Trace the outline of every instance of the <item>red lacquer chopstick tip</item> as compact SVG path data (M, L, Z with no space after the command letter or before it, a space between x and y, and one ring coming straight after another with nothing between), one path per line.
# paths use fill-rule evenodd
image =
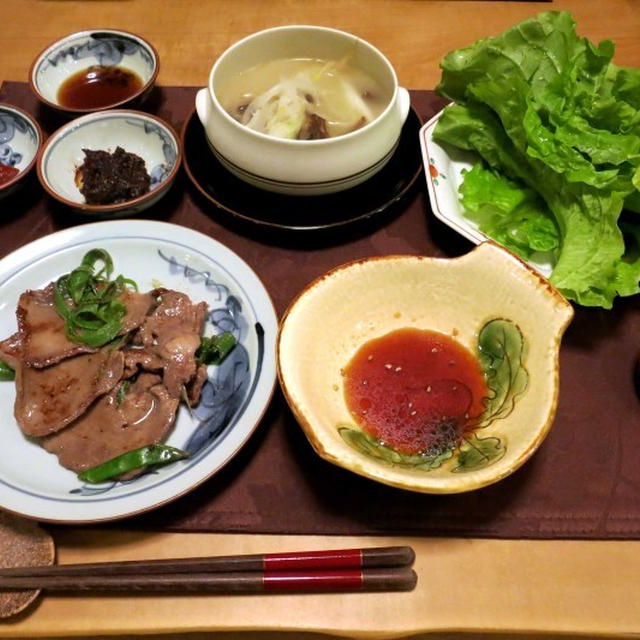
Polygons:
M345 549L274 553L263 554L263 567L265 571L293 571L305 569L343 569L369 567L398 566L408 566L414 563L415 553L411 547L405 546L397 546L393 547L377 547L358 549Z
M263 578L263 587L265 591L319 592L324 591L408 591L414 589L417 583L417 574L409 567L382 568L367 569L339 569L298 572L294 571L281 571L265 572Z

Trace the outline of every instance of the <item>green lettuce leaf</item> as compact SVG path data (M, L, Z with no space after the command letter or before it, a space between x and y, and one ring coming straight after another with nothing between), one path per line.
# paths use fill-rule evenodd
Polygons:
M537 252L549 253L554 262L559 245L559 233L554 218L544 202L534 190L521 185L485 168L481 163L477 163L472 169L464 173L464 179L460 189L461 201L468 218L476 222L480 231L525 259L531 258Z
M435 140L477 152L491 169L536 191L552 213L559 233L558 258L549 280L568 298L584 305L610 308L616 295L631 295L639 292L640 260L630 259L618 221L624 206L639 207L640 176L640 71L612 65L613 43L605 41L596 46L576 34L574 21L568 12L544 12L492 38L482 39L469 47L449 53L442 61L442 78L436 90L457 103L445 109L434 131Z

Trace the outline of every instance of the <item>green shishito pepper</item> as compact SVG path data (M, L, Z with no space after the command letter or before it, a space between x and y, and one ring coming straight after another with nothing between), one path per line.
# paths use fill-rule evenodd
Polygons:
M212 364L218 364L222 362L228 353L232 350L236 343L234 335L228 331L221 334L209 337L202 337L200 345L195 353L196 361L207 365Z
M15 379L15 373L13 369L8 365L4 361L0 360L0 381L10 381Z
M169 463L189 457L189 453L183 450L163 444L151 444L122 454L90 469L78 473L78 478L83 481L94 484L99 483L140 468Z

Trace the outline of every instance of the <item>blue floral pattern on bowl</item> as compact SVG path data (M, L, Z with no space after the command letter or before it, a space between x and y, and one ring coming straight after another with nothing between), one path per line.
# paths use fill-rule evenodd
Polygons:
M0 113L0 163L9 166L16 166L22 160L23 154L13 150L10 144L14 137L16 130L23 133L28 133L28 128L25 122L8 113Z
M15 140L18 134L22 134L27 137L35 149L37 149L38 141L38 135L33 125L20 115L14 112L4 111L0 111L0 163L9 166L18 166L23 160L25 153L23 145L19 144L19 148L14 148L11 143ZM29 160L35 155L31 154Z
M30 76L32 87L42 101L52 107L67 112L89 112L102 109L63 107L58 100L59 89L68 78L76 73L93 66L119 66L137 75L142 80L142 89L136 94L123 102L140 101L147 96L154 83L158 70L158 55L150 44L134 34L117 30L100 30L79 32L68 36L53 44L42 53L35 61Z
M149 174L151 179L150 188L152 190L159 186L167 177L173 166L175 165L177 157L175 145L165 129L153 123L136 121L126 121L129 125L142 128L147 135L155 135L162 141L162 152L164 156L165 162L161 164L156 165L150 169Z
M33 165L42 140L42 135L37 124L28 114L17 108L6 104L0 104L0 164L16 168L24 174ZM0 198L13 191L17 185L17 181L11 184L6 183L0 191Z
M138 41L123 35L117 35L107 32L93 32L88 36L86 41L81 44L74 44L58 50L46 58L46 62L55 67L68 57L75 61L91 58L98 64L102 66L114 66L120 64L125 56L130 56L137 53L143 57L150 68L154 67L154 61L146 49Z

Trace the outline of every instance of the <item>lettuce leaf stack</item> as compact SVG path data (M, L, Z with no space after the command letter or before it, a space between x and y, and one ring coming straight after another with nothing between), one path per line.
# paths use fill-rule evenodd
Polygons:
M616 296L627 296L639 292L640 264L637 241L640 232L640 70L613 65L614 44L606 40L596 46L576 34L574 21L569 13L551 11L523 22L495 37L483 39L468 47L448 53L441 63L442 75L437 91L454 102L444 110L433 133L436 140L478 153L485 165L467 173L461 189L463 206L478 217L485 232L526 258L540 250L556 252L557 259L549 280L568 298L586 306L611 307ZM619 224L623 208L632 213L625 218L624 236Z

